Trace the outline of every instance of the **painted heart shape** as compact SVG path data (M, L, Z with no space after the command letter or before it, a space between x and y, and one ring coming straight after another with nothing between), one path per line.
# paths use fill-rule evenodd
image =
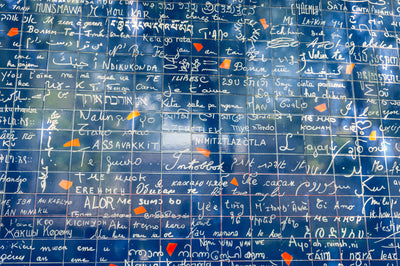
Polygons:
M364 130L370 128L372 126L372 122L370 120L366 120L364 121L357 121L357 125L356 123L358 129L360 130Z

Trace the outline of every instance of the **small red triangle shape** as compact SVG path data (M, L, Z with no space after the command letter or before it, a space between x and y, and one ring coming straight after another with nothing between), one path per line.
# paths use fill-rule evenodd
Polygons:
M210 155L210 151L208 150L197 147L196 149L197 151L198 152L203 155L207 157L211 156Z
M290 266L291 261L293 260L293 256L292 256L286 252L285 252L281 254L281 256L287 265Z
M172 255L174 251L177 246L177 243L169 243L166 249L170 257L171 255L172 257Z
M8 33L7 35L11 37L14 37L12 36L18 35L19 31L18 32L18 28L11 28Z
M327 107L325 103L321 104L317 106L314 107L315 109L322 113L323 112L327 110Z
M62 146L65 147L80 147L80 144L79 139L74 139L72 140L67 142Z
M203 49L203 45L200 43L193 43L194 47L196 48L197 52L199 52Z
M266 29L270 26L266 23L266 19L264 18L262 19L260 19L261 24L262 24L264 29Z
M230 183L236 186L239 186L237 179L234 177L231 181Z
M228 69L230 68L231 60L229 59L225 59L221 64L219 67L219 68L224 69Z

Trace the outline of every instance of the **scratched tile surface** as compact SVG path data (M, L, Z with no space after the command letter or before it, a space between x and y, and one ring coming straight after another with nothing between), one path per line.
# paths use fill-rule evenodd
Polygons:
M322 265L398 266L400 219L400 76L399 60L400 26L400 2L393 0L212 0L151 1L131 0L0 0L0 265L183 266Z

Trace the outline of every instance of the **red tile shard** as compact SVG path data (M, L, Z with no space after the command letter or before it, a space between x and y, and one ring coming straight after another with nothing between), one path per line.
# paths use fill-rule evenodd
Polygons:
M196 149L198 150L196 151L207 157L211 156L210 155L210 151L205 149L199 148L197 147Z
M199 52L203 49L203 45L200 43L193 43L194 46L197 51L198 52Z
M132 112L127 116L127 120L131 120L136 117L140 115L140 112L136 110Z
M11 37L14 37L12 36L18 35L19 31L18 32L18 28L11 28L8 33L7 35Z
M147 212L147 210L142 206L135 208L134 211L136 215L142 214Z
M270 26L266 23L266 19L264 18L262 19L260 19L261 24L262 24L264 29L266 29Z
M351 74L355 65L354 63L352 64L350 64L346 66L346 74Z
M222 64L218 67L224 69L228 69L230 68L231 60L227 59L226 59L221 63Z
M79 139L74 139L68 142L63 145L65 147L80 147L80 144Z
M230 183L236 186L239 186L237 179L234 177L231 181Z
M62 180L58 185L65 190L67 190L72 186L73 182L66 180Z
M177 246L177 243L170 243L168 244L166 249L169 255L169 256L173 256L172 255L174 251Z
M314 107L315 109L322 113L323 112L327 110L327 107L325 103L321 104L317 106Z
M293 260L293 256L292 256L286 252L285 252L281 254L281 256L287 265L289 266L292 260Z

